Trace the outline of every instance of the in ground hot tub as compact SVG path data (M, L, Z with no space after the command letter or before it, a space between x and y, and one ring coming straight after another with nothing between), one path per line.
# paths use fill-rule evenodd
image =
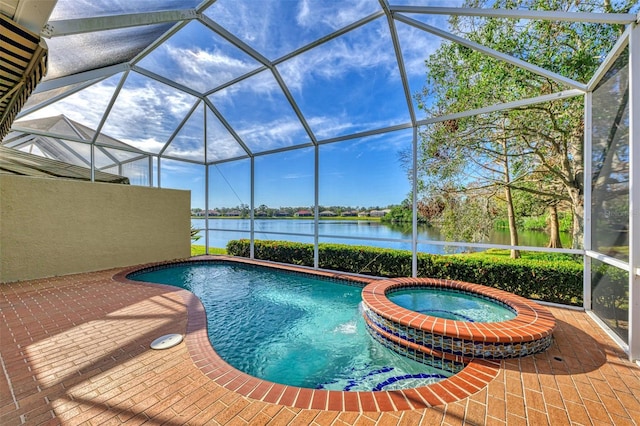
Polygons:
M365 287L362 293L364 314L368 329L374 338L389 347L409 357L428 364L445 365L454 370L456 365L463 365L474 358L497 359L520 357L544 351L551 345L555 319L547 309L522 297L494 288L464 282L425 278L399 278L373 282ZM479 319L464 310L456 312L456 306L446 306L442 301L426 309L419 309L423 305L419 299L424 297L424 289L439 289L442 293L462 296L466 299L477 299L502 308L504 316L484 318L485 308L475 309L481 314ZM419 312L400 306L392 301L394 291L402 295L405 300L402 304L425 312ZM415 290L415 296L412 301L411 290Z

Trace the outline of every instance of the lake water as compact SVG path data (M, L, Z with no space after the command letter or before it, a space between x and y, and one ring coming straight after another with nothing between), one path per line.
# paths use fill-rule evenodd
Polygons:
M319 243L333 243L371 246L407 250L411 250L411 226L384 224L378 221L356 220L319 220ZM255 219L255 239L264 240L283 240L307 243L313 243L314 225L313 219ZM209 247L225 248L228 241L250 237L250 219L209 219ZM444 241L438 229L433 227L419 226L418 233L418 251L439 254L471 250L466 247L443 246L419 241ZM547 233L534 231L520 231L519 236L520 245L543 247L548 243ZM494 230L487 243L508 245L510 243L508 230ZM192 219L193 226L198 229L205 228L205 219ZM569 236L563 235L563 247L570 247ZM205 245L204 232L200 232L201 238L196 244ZM383 241L388 239L401 240L406 241Z

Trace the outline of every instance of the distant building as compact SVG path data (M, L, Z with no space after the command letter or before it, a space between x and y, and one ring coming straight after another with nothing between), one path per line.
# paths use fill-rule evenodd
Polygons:
M354 217L358 216L358 212L354 210L349 210L351 211L346 211L342 213L342 216L347 217Z
M333 211L327 210L319 213L319 216L324 217L333 217L338 216Z
M367 212L360 212L356 215L359 217L368 217L369 215L369 213Z
M373 210L369 212L369 216L374 217L382 217L384 216L392 210L388 209L385 209L383 210Z
M193 212L192 211L192 216L199 217L205 217L206 215L206 211L202 210L201 211ZM220 213L216 210L209 210L208 216L210 217L213 216L220 216Z
M294 217L312 217L314 213L308 210L303 210L296 212L294 215Z

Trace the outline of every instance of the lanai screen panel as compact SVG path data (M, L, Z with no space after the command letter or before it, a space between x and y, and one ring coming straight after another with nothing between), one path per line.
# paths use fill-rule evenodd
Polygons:
M201 206L205 204L205 167L206 166L168 159L161 159L159 172L163 186L167 188L188 190L191 191L191 206Z
M310 1L291 2L274 0L262 0L258 8L254 0L218 0L205 11L206 15L217 22L245 43L271 61L275 61L297 50L375 13L380 13L380 3L376 0L367 0L354 2Z
M403 152L410 157L412 146L412 128L372 136L321 145L319 149L319 205L327 208L333 206L374 207L386 208L390 204L399 205L411 198L411 186L407 176L410 165L401 161L399 153ZM371 169L369 164L382 164L386 167L378 169ZM372 198L369 192L377 194Z
M260 67L260 63L203 24L197 21L191 21L141 60L137 65L154 73L164 77L200 93L206 93Z
M250 238L250 220L219 219L220 216L242 217L242 215L248 216L251 202L251 161L247 159L234 161L226 162L209 166L209 184L208 188L209 204L209 228L208 239L209 247L225 248L230 240L245 239ZM198 228L205 228L205 219L198 219L193 221ZM263 211L262 206L256 206L257 211ZM197 242L204 245L204 241Z
M197 98L166 84L157 81L135 72L130 72L114 103L104 124L103 131L113 137L144 151L155 153L159 153L196 103Z
M266 70L259 73L214 93L208 97L212 103L234 129L242 140L251 151L257 153L274 150L280 148L309 143L310 137L271 71Z
M73 93L63 98L56 102L43 106L33 105L39 109L17 121L16 125L21 126L23 122L37 119L64 115L69 119L93 130L86 135L86 140L92 140L95 135L95 130L99 127L107 108L115 93L117 86L124 74L118 73L112 76Z
M629 87L628 50L625 51L597 87L593 95L593 114L592 135L593 145L592 166L593 170L592 183L592 246L594 250L624 261L629 261L629 179L630 175L629 152Z
M47 42L51 52L51 66L47 78L55 78L127 62L131 60L145 48L165 32L170 29L173 24L169 23L163 23L149 26L99 31L101 32L78 34L53 38ZM99 50L94 48L100 46Z
M205 121L204 117L205 109L204 103L200 102L183 123L171 139L169 144L164 149L163 154L168 157L192 160L199 163L203 163L205 159L204 139L204 133Z
M310 127L319 140L327 139L365 131L376 130L411 122L406 98L404 92L387 22L385 18L379 18L284 62L278 67L286 84L291 90L294 99L307 119Z
M152 12L157 11L186 9L193 8L200 4L202 0L164 0L144 1L100 0L82 1L80 8L77 0L57 0L56 5L51 15L50 20L56 20L93 17L106 16L122 14Z
M248 154L248 150L239 140L239 135L236 139L232 133L232 130L221 122L219 116L207 107L206 116L206 154L208 163L214 163L235 158L246 157Z

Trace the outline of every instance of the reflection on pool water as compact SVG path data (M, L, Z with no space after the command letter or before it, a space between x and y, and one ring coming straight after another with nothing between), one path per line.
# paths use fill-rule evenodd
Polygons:
M252 376L278 383L308 388L353 391L389 390L423 386L448 378L452 373L423 364L396 353L373 339L368 333L360 309L362 287L347 282L247 265L220 262L180 264L148 272L138 272L127 277L134 280L174 285L192 291L203 302L207 315L209 338L215 351L232 366Z
M411 288L407 289L395 290L387 294L389 300L402 307L419 313L457 321L478 322L493 322L506 321L516 317L516 313L511 309L492 300L471 293L439 288Z

